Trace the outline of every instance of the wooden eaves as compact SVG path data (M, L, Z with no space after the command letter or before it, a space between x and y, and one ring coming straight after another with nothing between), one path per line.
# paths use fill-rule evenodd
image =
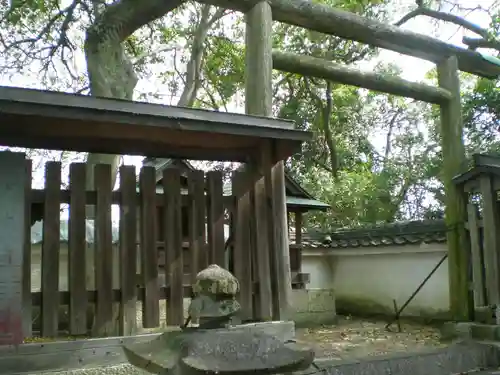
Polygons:
M65 150L85 152L121 154L204 160L226 160L247 162L258 156L262 146L270 142L275 145L274 160L282 160L300 150L301 143L312 138L311 132L295 130L292 122L283 120L262 117L136 102L37 90L9 87L0 87L0 144L6 146Z

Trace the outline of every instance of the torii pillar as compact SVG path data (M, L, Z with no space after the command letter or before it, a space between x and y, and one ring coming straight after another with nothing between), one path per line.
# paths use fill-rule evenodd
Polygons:
M268 219L268 239L269 265L272 295L272 320L286 320L290 312L292 295L289 244L287 225L284 168L283 160L276 163L276 149L275 144L266 143L262 148L261 159L256 161L259 167L259 171L263 176L255 189L265 191L264 195L271 198ZM272 117L272 11L268 2L262 0L246 13L246 81L245 92L246 114Z

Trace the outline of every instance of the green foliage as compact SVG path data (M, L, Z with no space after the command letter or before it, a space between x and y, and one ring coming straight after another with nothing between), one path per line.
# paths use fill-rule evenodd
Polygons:
M463 96L464 123L469 141L468 145L470 150L476 152L500 152L500 140L497 135L500 129L500 81L489 80L485 79L477 79L475 86L472 90L467 90Z
M245 66L244 49L242 45L233 42L229 39L223 36L217 36L210 37L207 43L206 62L204 68L207 80L206 84L213 89L217 95L207 92L208 99L215 110L226 106L228 99L233 97L239 91L243 89L244 85Z
M313 140L304 145L302 151L286 162L288 170L316 198L330 204L333 209L326 213L309 213L307 225L327 229L342 226L359 225L399 220L441 217L444 199L442 186L439 181L442 166L439 142L439 112L437 108L398 97L383 95L347 86L275 71L273 75L273 112L277 116L293 120L298 128L313 131ZM3 6L2 31L4 66L0 66L1 73L27 75L29 69L39 87L82 93L88 84L83 59L83 44L86 29L96 17L95 1L83 0L61 7L60 2L52 0L13 0L9 7ZM185 87L188 75L184 67L193 60L194 39L206 8L193 2L186 2L166 16L138 30L123 43L125 53L132 62L139 81L148 82L135 92L137 99L175 105ZM210 24L203 42L200 69L196 72L194 86L196 93L195 107L217 110L234 110L235 98L242 97L245 77L244 18L233 13L219 14L214 6L209 9ZM500 121L500 82L478 79L462 74L464 119L468 152L500 152L498 133ZM278 49L322 58L347 65L377 57L378 50L357 43L275 22L273 26L273 46ZM395 3L387 0L312 0L388 23ZM374 69L384 75L400 75L400 69L394 65L380 64ZM500 22L497 14L492 19L490 28L492 37L498 35ZM426 78L436 82L436 69L429 72ZM227 166L210 164L227 172Z

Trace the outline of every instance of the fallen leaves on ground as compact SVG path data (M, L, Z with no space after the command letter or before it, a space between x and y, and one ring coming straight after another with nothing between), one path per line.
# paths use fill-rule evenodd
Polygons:
M357 319L345 317L339 317L338 325L325 326L314 328L296 328L296 338L311 345L316 351L318 357L327 357L339 359L345 359L387 354L397 352L413 352L428 348L445 346L439 341L440 335L437 328L412 323L401 323L402 333L385 331L386 322ZM396 331L395 325L391 327Z

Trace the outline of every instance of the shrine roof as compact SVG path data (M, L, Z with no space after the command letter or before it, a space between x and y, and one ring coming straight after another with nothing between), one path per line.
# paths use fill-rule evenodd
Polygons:
M104 153L205 160L228 160L245 162L259 155L262 146L270 141L275 144L275 161L285 159L300 150L301 143L312 138L312 133L294 129L294 122L278 119L155 104L13 87L0 87L0 135L2 145L32 148L52 149L99 153Z

